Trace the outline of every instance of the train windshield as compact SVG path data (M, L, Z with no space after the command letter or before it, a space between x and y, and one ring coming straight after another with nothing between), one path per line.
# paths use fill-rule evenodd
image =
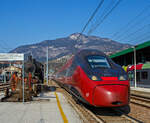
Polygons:
M99 55L94 56L92 55L93 56L88 56L87 58L89 65L90 63L91 68L110 68L110 66L106 58L102 56L97 56Z

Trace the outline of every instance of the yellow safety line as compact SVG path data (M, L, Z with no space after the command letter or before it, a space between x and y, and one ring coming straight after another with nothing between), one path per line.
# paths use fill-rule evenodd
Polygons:
M64 113L59 100L57 93L55 92L56 99L57 101L57 105L59 109L61 115L64 122L64 123L68 123L68 120L65 114Z

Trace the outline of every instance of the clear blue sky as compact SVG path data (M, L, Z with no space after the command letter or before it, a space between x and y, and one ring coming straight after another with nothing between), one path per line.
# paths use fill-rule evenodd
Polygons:
M87 20L91 15L98 4L100 0L0 0L0 52L4 51L5 52L9 50L3 48L14 48L21 45L28 44L37 43L44 40L50 39L54 39L67 36L75 32L80 32ZM150 4L150 0L123 0L121 3L113 12L96 31L93 32L92 35L111 38L112 34L124 25L146 6ZM97 12L96 20L99 16L100 12ZM105 0L107 4L111 0ZM122 39L121 42L125 42ZM85 33L86 34L87 30Z

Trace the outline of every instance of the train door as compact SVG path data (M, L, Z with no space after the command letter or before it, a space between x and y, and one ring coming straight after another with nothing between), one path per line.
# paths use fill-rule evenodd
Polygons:
M141 79L140 75L140 71L137 71L136 78L137 78L137 82L140 83L141 80L140 77Z
M142 84L146 85L146 86L150 84L149 81L149 75L148 77L149 70L145 70L147 69L141 71L141 80L140 84Z

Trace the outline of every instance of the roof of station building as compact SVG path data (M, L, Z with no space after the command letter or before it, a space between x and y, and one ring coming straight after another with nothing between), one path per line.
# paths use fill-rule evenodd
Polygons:
M110 58L114 58L120 56L133 52L135 50L133 48L130 48L123 50L119 52L115 53L111 55L110 54ZM150 46L150 41L146 41L148 42L145 42L141 44L135 46L137 51L138 50L139 50Z

